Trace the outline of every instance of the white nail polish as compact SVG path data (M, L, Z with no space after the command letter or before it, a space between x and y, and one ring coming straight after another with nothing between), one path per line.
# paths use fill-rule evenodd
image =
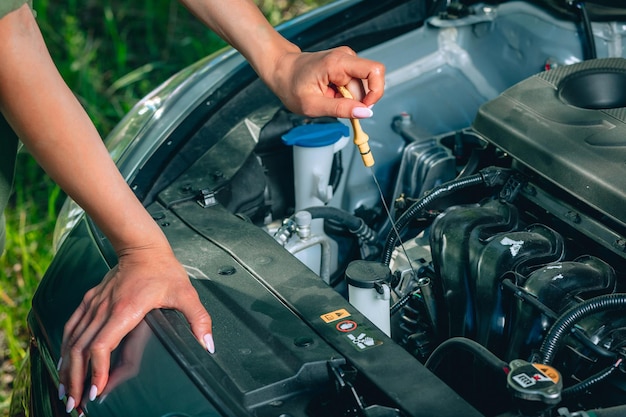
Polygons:
M66 405L66 412L69 413L75 408L75 401L73 397L71 396L69 396Z
M89 392L89 399L90 401L94 401L95 400L97 396L98 390L96 385L92 385Z
M58 361L56 370L59 371L60 371L62 365L63 359L62 357L58 359L60 360Z
M373 114L372 110L366 107L355 107L352 112L352 116L355 118L368 118L372 116Z
M212 335L213 334L207 334L203 337L206 347L207 351L212 354L215 353L215 349L214 342Z
M61 400L65 397L66 391L65 393L65 388L63 384L59 384L58 391L58 396L59 400Z

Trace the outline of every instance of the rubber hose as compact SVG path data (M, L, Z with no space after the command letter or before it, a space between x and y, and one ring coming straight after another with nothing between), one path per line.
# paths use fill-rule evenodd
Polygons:
M550 365L552 362L563 340L571 331L578 321L586 317L599 312L626 309L626 294L610 294L593 298L585 301L571 308L562 315L553 325L544 340L539 351L540 361L544 364Z
M479 185L492 186L499 183L503 183L503 179L508 178L508 174L502 175L508 171L498 168L488 168L478 173L462 178L447 182L435 188L429 193L411 205L398 219L395 224L395 229L390 230L387 237L383 251L381 262L386 265L390 265L389 264L399 236L414 217L418 215L438 199L449 195L459 190L473 186Z
M330 206L317 206L313 207L309 207L300 211L308 211L314 219L322 218L336 221L347 227L351 231L357 230L361 227L362 219L349 213L344 210Z
M592 386L604 380L614 373L618 369L617 364L609 367L590 377L585 380L578 383L567 388L562 391L562 396L565 397L571 396L583 393L589 389Z
M578 12L580 18L581 24L582 36L585 42L583 46L584 50L584 59L588 60L597 58L596 46L590 19L585 5L583 1L577 1L574 5Z
M447 340L440 344L432 353L425 364L426 368L433 372L438 368L448 354L454 353L456 351L463 351L468 352L480 359L491 368L496 371L506 374L508 368L508 364L484 347L473 340L461 337L455 337Z
M390 313L392 316L396 313L403 307L405 306L413 295L413 291L405 295L390 307Z

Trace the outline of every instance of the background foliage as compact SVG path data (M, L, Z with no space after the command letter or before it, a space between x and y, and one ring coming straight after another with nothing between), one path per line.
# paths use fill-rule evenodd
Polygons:
M34 0L37 19L51 54L62 75L79 99L103 137L139 99L180 69L224 46L224 42L200 23L177 0L139 0L132 2L121 0ZM7 249L0 259L0 416L7 415L11 388L16 369L25 356L28 343L26 320L32 295L52 257L51 240L56 216L64 197L63 193L42 171L27 153L21 153L18 157L14 194L7 210ZM277 24L330 0L256 0L258 4L272 24Z

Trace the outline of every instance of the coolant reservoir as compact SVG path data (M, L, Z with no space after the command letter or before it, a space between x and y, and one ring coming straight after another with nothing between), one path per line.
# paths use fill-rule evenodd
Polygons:
M345 274L348 285L349 302L355 307L382 331L389 336L391 335L390 324L390 288L389 283L391 279L391 273L387 265L377 262L361 260L356 260L349 264Z
M293 147L295 195L295 210L297 211L314 206L324 206L332 197L332 188L329 183L334 154L345 146L349 139L349 128L341 122L334 123L302 125L294 128L282 137L284 143Z
M341 122L334 123L311 124L295 127L282 137L283 143L293 147L295 209L296 213L307 208L323 206L333 197L333 190L329 182L335 153L342 149L349 141L349 128ZM324 278L328 283L330 271L336 269L337 261L337 243L324 234L324 219L313 219L308 221L306 237L299 232L299 238L288 243L285 247L313 271ZM322 249L325 244L330 248L325 253Z

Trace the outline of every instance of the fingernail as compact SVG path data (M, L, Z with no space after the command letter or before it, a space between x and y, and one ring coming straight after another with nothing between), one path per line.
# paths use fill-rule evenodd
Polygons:
M204 339L203 337L206 347L207 351L212 354L216 352L215 351L214 341L211 333L204 335Z
M371 105L369 105L368 108L369 109L371 110L372 108L373 110L374 104Z
M357 107L352 110L352 114L353 118L368 118L372 116L374 112L370 109L366 107Z
M71 396L69 396L66 405L66 412L69 413L75 408L75 401L73 397Z
M58 391L58 396L59 400L62 400L65 396L66 393L65 388L63 384L59 384Z
M63 360L62 356L58 361L56 370L59 371L60 371Z
M89 392L89 399L90 401L94 401L95 400L97 396L98 390L96 385L92 385Z

